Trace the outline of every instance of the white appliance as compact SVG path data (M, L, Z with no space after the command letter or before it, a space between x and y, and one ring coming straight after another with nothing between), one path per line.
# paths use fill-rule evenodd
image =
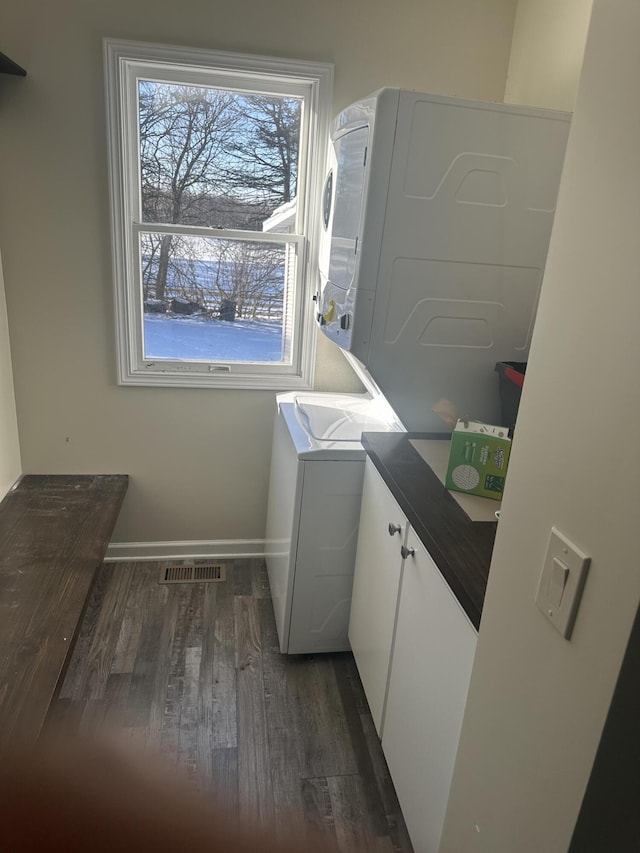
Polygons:
M266 533L265 554L281 652L291 654L344 651L350 649L347 636L364 470L365 453L360 440L363 431L404 431L383 396L291 392L278 395L273 442Z
M452 400L460 414L495 424L500 415L496 361L526 361L554 214L570 119L569 114L494 103L446 98L387 87L345 109L334 122L323 201L323 233L320 254L320 293L316 295L318 322L323 333L366 366L408 431L443 430L431 406L441 398Z

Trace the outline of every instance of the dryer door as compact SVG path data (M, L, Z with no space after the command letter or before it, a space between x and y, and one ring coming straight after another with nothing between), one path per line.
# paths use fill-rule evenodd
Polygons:
M330 158L330 168L325 185L323 200L323 237L321 245L320 260L321 291L317 319L325 335L346 350L350 349L352 318L357 286L358 262L358 245L361 235L362 219L367 182L366 161L370 130L369 126L365 125L344 133L333 142Z
M366 155L369 137L369 126L364 126L343 134L333 142L329 172L326 180L323 201L323 237L320 261L320 269L323 281L328 280L341 289L347 290L353 283L356 267L358 239L360 232L365 186L365 175Z

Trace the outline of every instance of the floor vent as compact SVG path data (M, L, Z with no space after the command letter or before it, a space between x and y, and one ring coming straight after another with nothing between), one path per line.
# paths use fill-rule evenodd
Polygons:
M166 565L161 569L159 583L164 584L191 583L216 582L224 582L226 579L226 565L219 563L216 564L208 563L190 562L192 563L185 563Z

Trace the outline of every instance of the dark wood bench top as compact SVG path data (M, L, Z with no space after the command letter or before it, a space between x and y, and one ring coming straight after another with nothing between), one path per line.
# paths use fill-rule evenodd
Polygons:
M0 503L0 750L18 736L30 743L38 737L73 643L97 569L104 557L128 484L127 475L24 475Z

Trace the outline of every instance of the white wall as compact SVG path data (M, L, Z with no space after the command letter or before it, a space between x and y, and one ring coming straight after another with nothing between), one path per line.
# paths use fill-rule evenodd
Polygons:
M640 4L635 0L595 0L537 321L492 564L474 668L440 853L567 853L640 595L636 532L640 515L640 455L634 451L640 419L640 383L636 372L640 359L640 289L637 282L640 265L640 82ZM567 643L535 608L534 599L551 525L557 525L593 558L573 636Z
M505 95L506 102L571 111L573 110L592 4L591 0L519 0L516 17Z
M132 482L113 538L118 542L263 538L275 394L263 392L122 388L116 386L101 39L107 36L335 62L335 111L381 85L398 85L446 94L500 100L504 91L516 0L397 0L325 0L321 3L301 3L290 0L107 0L3 0L0 9L1 49L29 70L28 78L0 80L0 245L3 251L23 465L26 472L126 472ZM359 387L340 355L323 339L318 346L317 387L355 390Z
M0 500L21 474L21 464L14 391L11 356L2 266L2 262L0 257Z

